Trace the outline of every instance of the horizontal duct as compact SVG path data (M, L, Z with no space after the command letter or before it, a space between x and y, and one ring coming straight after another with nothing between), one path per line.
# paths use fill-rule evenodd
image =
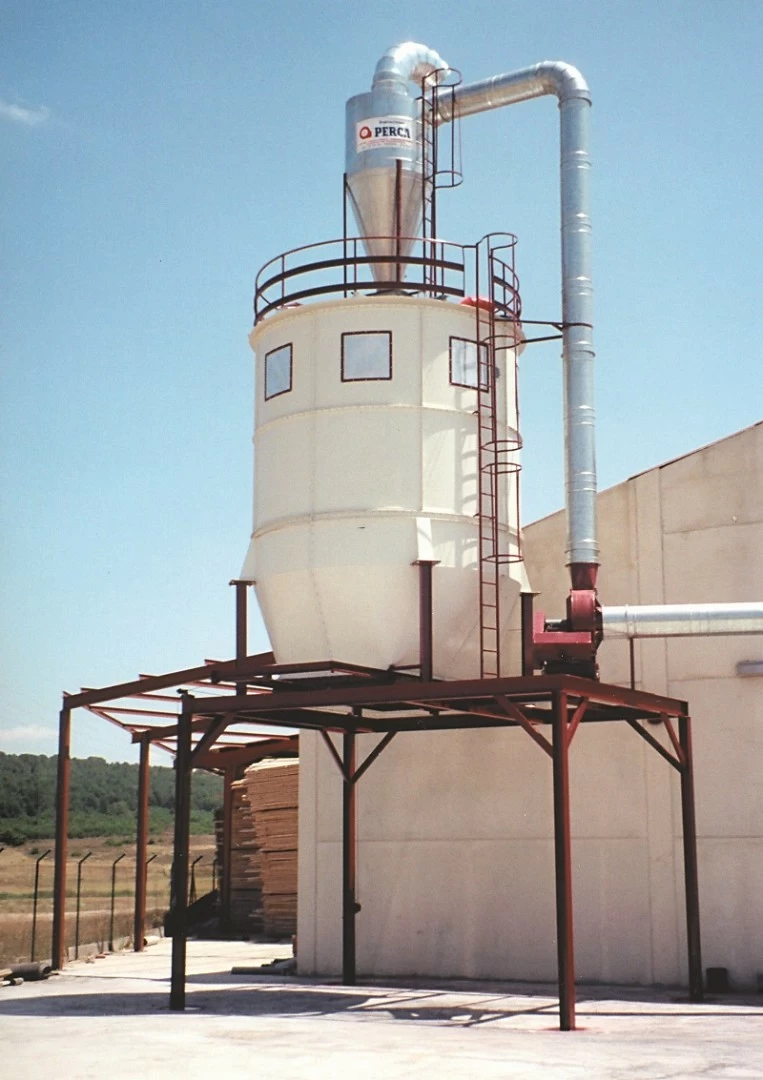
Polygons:
M634 638L763 634L763 602L723 604L719 603L669 605L631 605L607 607L602 608L604 638Z

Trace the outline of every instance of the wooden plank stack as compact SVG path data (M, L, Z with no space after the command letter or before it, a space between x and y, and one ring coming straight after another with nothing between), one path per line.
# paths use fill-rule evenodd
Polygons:
M262 882L254 824L246 778L232 783L232 832L230 912L231 928L236 934L260 934L263 930L262 907Z
M233 932L281 937L296 934L297 895L297 859L298 761L266 760L249 767L241 780L233 783L233 820L231 886L231 920Z
M297 911L297 889L298 761L265 760L250 767L245 774L253 817L256 841L259 850L262 898L263 930L265 934L275 936L290 936L296 933Z

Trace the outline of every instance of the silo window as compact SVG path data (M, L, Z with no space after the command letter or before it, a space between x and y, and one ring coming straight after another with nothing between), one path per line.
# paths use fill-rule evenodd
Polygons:
M392 333L387 331L363 331L342 334L342 381L387 380L392 379Z
M265 357L265 383L264 396L266 400L292 390L292 344L287 344L267 353Z
M479 375L482 389L487 389L488 355L487 344L479 344L479 354L476 341L454 337L450 337L450 380L451 384L468 388L477 389L478 383L478 365L480 370Z

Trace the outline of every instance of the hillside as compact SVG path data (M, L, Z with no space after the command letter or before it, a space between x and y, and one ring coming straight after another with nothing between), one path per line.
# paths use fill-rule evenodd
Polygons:
M137 764L111 763L97 757L71 760L70 837L128 837L135 831L138 772ZM23 754L17 755L0 752L0 844L18 845L27 840L48 839L55 835L56 756ZM213 774L195 770L192 783L192 831L197 834L214 832L213 812L222 803L222 778ZM175 776L172 767L152 766L150 770L150 830L154 835L171 826L173 816Z

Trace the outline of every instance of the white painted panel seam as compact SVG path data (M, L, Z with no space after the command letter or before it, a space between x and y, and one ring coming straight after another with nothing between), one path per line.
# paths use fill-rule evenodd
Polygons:
M282 528L297 527L308 525L319 525L327 522L334 521L375 518L392 520L403 519L418 521L419 518L426 517L442 522L473 525L474 518L470 515L460 515L436 509L428 509L422 514L421 510L397 507L370 508L360 507L356 509L340 511L323 511L315 514L288 516L282 517L266 524L251 535L257 540L264 535ZM519 529L503 526L500 530L501 534L510 538L518 538Z
M393 410L400 411L416 411L420 413L440 413L451 416L458 415L468 418L473 414L457 406L434 405L415 403L387 402L378 403L352 403L303 409L296 412L286 413L258 423L254 438L271 427L302 418L313 417L322 414L331 414L351 412L388 412Z

